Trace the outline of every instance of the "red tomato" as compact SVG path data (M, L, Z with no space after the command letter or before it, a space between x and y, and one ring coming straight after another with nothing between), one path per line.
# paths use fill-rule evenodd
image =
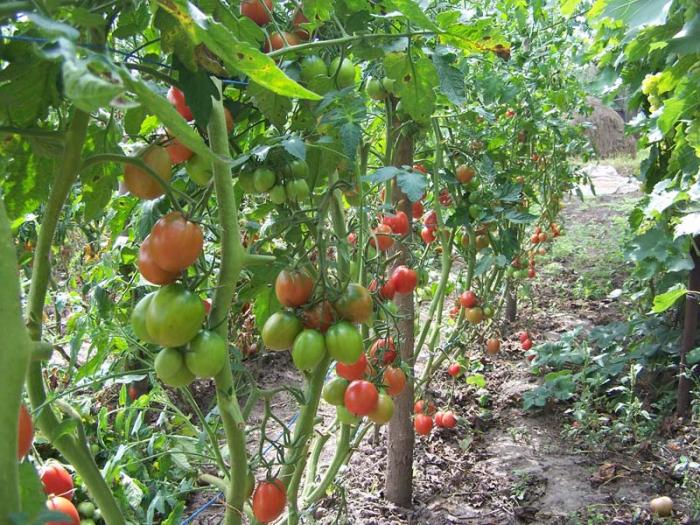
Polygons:
M417 434L422 435L428 435L433 427L433 420L430 416L422 414L415 415L414 423L414 427Z
M528 269L528 278L530 278L531 279L536 277L536 272L533 266Z
M142 243L139 249L139 253L137 263L139 271L144 278L151 283L157 285L163 285L173 283L178 277L181 272L173 272L167 271L162 268L156 263L152 253L152 236L149 234Z
M171 86L167 93L167 98L170 103L174 105L179 114L186 120L189 121L193 120L193 115L190 108L186 103L184 93L179 89L177 87Z
M424 226L432 229L433 228L437 228L438 223L437 218L436 212L434 210L430 210L426 215L423 220L423 224Z
M377 339L370 348L369 353L371 359L373 363L376 363L379 356L381 356L383 364L391 364L396 358L397 354L394 341L392 337Z
M419 163L417 163L413 165L413 170L417 171L423 174L427 174L428 173L426 168L421 164Z
M457 180L463 184L468 184L472 180L475 175L475 171L472 167L465 165L459 165L456 170L456 176Z
M424 207L421 201L420 200L415 202L412 205L412 216L414 219L419 218L423 215L424 211Z
M348 243L353 246L355 246L357 242L357 234L353 232L352 232L348 234L347 239Z
M533 344L532 340L529 338L522 342L522 348L526 351L530 350L532 348Z
M464 291L460 296L459 300L462 307L467 308L472 308L478 304L478 299L476 295L473 291Z
M535 359L536 355L537 354L531 354L527 356L527 360L530 362L531 362Z
M273 32L269 39L265 41L263 48L264 52L268 53L272 51L278 50L288 46L295 46L301 43L297 34L286 32Z
M199 225L185 219L180 212L174 211L161 218L154 226L150 234L151 240L150 252L156 265L168 272L179 273L195 262L202 252L204 239L202 230Z
M67 518L60 521L52 521L45 524L46 525L80 525L80 517L77 510L70 500L62 497L51 497L46 504L48 510L63 513Z
M134 385L130 385L128 388L128 396L131 401L135 401L139 396L138 390Z
M350 383L345 392L344 397L345 408L351 413L355 415L362 416L366 415L373 411L376 407L378 402L378 392L374 384L364 380L355 380Z
M462 370L461 364L457 363L453 363L449 365L448 370L448 374L453 377L456 377L461 374Z
M439 196L439 201L443 207L448 207L452 205L452 199L447 189L444 189L440 191Z
M528 339L530 339L530 335L529 335L528 331L520 331L518 335L518 339L519 339L521 343Z
M404 390L406 383L406 376L401 368L389 366L385 371L383 377L383 382L389 395L393 397L397 396Z
M515 111L509 108L505 113L505 116L509 118L511 118L515 116Z
M189 160L194 154L188 147L181 143L181 141L177 138L173 138L165 147L168 154L173 165L180 164Z
M421 237L424 242L424 243L429 244L435 241L436 239L436 229L434 228L424 227L421 231Z
M370 244L375 247L377 247L381 251L385 251L391 248L394 244L394 240L391 236L392 231L391 227L385 224L380 224L374 229L374 233L376 237L376 243L374 237L370 237Z
M436 408L435 404L431 401L427 403L427 408L424 400L418 400L414 405L414 414L426 414L431 416L436 413Z
M271 18L270 14L273 10L273 4L272 0L264 0L264 6L263 4L263 0L243 0L240 5L240 11L241 15L249 18L260 26L262 26L270 22Z
M390 300L394 298L396 292L394 284L389 280L383 284L379 290L379 294L385 299Z
M278 275L275 282L275 292L278 300L283 306L292 307L298 307L308 302L312 295L314 283L312 278L305 270L283 269Z
M443 413L442 422L442 426L445 428L452 429L456 427L457 423L457 419L452 411L447 411Z
M435 414L434 418L434 422L437 427L443 427L443 419L444 413L443 411L439 411Z
M395 268L391 276L390 280L395 288L396 292L404 294L410 293L416 288L418 277L415 271L403 265L402 265Z
M34 434L33 426L30 413L24 404L21 404L19 412L18 435L18 451L17 456L19 460L23 459L29 452L32 445Z
M41 471L40 476L43 486L44 493L48 495L59 496L72 501L74 490L74 486L72 478L68 471L60 464L52 461L46 464Z
M354 364L345 364L338 362L336 365L336 373L338 376L351 381L362 379L368 371L368 361L366 356L363 352Z
M403 211L399 211L394 215L389 215L385 216L382 220L383 224L388 225L392 230L394 234L401 235L406 235L410 231L410 227L407 215Z
M208 315L210 312L212 307L212 303L211 299L205 299L203 301L202 300L205 311L205 315L206 313Z
M449 310L449 314L452 319L456 319L458 317L460 310L461 307L459 306L454 306Z
M308 31L301 26L309 22L301 7L298 7L294 10L292 22L292 25L296 28L294 32L300 39L305 40L309 40L310 36Z
M280 479L275 479L271 481L265 481L258 484L253 495L253 502L252 507L255 518L262 523L267 523L273 521L282 514L286 505L286 488Z
M487 353L493 355L498 353L500 349L500 340L496 338L490 338L487 340L486 347Z
M327 301L322 301L309 309L302 312L302 320L305 328L310 328L318 330L323 333L325 333L335 320L335 312L331 304Z
M533 153L531 157L531 160L534 162L538 162L540 159L539 155L535 153Z

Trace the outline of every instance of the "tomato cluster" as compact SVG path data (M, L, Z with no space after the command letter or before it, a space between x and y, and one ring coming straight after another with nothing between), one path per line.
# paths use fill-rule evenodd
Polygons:
M245 193L253 195L266 194L273 203L279 205L286 203L300 203L306 200L310 194L310 188L308 184L309 170L307 163L302 159L285 160L285 164L279 168L273 165L263 165L253 168L246 166L243 171L239 174L238 183Z
M452 429L456 428L458 422L457 418L453 412L449 410L443 411L438 411L433 401L427 402L423 400L418 400L414 405L414 427L416 434L424 436L430 434L431 430L436 426L440 428Z

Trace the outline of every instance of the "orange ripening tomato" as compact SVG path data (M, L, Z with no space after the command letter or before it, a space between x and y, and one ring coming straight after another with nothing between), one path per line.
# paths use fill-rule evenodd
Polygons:
M472 180L475 175L475 171L472 167L465 165L459 165L456 170L456 177L459 182L463 184L468 184Z
M243 0L240 5L240 11L241 15L253 20L257 25L261 26L265 25L271 21L270 13L273 11L273 0L264 0L264 5L262 0Z
M392 232L392 228L385 224L379 224L374 230L374 234L376 237L376 241L374 236L370 238L370 244L374 247L381 251L386 251L392 247L394 243L394 240L391 236Z
M139 271L144 278L151 283L157 285L162 285L169 284L177 280L181 272L171 272L163 269L156 263L152 253L152 239L150 233L142 243L139 249L137 264Z
M173 138L165 147L169 156L172 165L175 165L183 163L193 157L194 153L177 138Z
M59 521L51 521L46 523L45 525L80 525L80 517L77 510L71 501L65 498L56 496L49 499L46 504L48 510L64 514L66 518Z
M325 300L304 311L301 316L305 328L309 328L318 330L323 333L325 333L335 320L335 312L330 302Z
M313 280L309 274L304 270L288 269L284 269L278 275L275 282L275 292L278 300L283 306L292 307L297 307L307 303L311 297L313 292Z
M386 388L386 392L393 397L397 396L404 390L406 383L406 376L401 368L389 366L386 369L383 375L383 383Z
M145 200L149 200L157 198L165 194L164 190L160 183L148 173L135 165L129 164L124 167L124 185L131 194ZM172 177L171 161L167 150L159 145L152 145L145 150L140 157L142 161L158 175L162 179L168 183Z
M186 103L184 94L181 90L174 86L171 86L167 93L167 98L169 102L173 105L178 112L185 120L189 121L193 120L193 116L192 112L190 108Z
M180 272L195 262L202 252L204 239L202 230L199 225L189 221L178 211L172 211L157 221L151 232L151 254L159 267L168 272Z
M491 355L494 355L498 353L500 349L500 340L496 338L490 338L487 340L486 347L487 353Z
M287 32L276 32L271 35L269 39L265 41L263 48L264 52L269 53L269 52L278 50L288 46L295 46L300 44L300 40L296 34Z

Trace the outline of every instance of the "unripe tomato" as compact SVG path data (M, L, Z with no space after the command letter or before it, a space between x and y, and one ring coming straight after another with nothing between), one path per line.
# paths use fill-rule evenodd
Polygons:
M259 167L253 174L253 186L256 192L261 193L269 191L276 183L276 176L274 172L267 168Z
M159 289L151 300L146 311L145 324L148 333L156 343L166 347L177 347L185 345L197 335L205 318L204 308L200 298L180 284L169 284Z
M69 500L73 500L74 486L72 478L68 471L60 464L54 461L50 461L41 469L40 476L43 486L44 493L50 496L60 496Z
M335 319L335 313L333 307L329 302L324 300L318 303L312 307L302 312L302 320L306 328L312 328L318 330L324 334L334 321Z
M288 168L289 172L294 179L307 179L309 175L309 169L308 165L305 161L300 159L295 159L297 160L292 161Z
M457 167L456 172L456 177L459 182L463 184L467 184L471 182L471 181L475 175L475 172L473 168L464 164Z
M343 424L350 425L355 425L359 423L361 418L352 414L342 404L337 406L336 407L336 412L338 420Z
M516 177L516 182L519 184L524 185L525 181L525 180L524 176L520 176Z
M483 308L485 318L489 319L493 317L494 313L493 307L487 306Z
M453 363L449 365L448 370L448 374L453 377L456 377L460 375L462 371L462 366L458 363Z
M186 220L180 212L174 211L169 213L156 222L150 234L150 253L156 265L168 272L179 273L195 262L203 250L203 233L199 225Z
M132 328L136 337L142 341L149 343L153 343L155 342L148 332L146 327L145 320L147 310L150 303L156 292L151 292L138 301L132 312L130 320Z
M394 403L390 395L383 393L379 393L377 403L375 409L368 414L368 419L379 425L384 425L392 418L394 410Z
M249 18L260 26L265 25L271 21L270 13L273 11L273 0L243 0L240 5L240 11L241 15Z
M285 190L287 199L289 202L298 203L303 201L308 198L310 191L308 184L305 179L296 179L289 182L285 185Z
M462 307L467 308L472 308L478 304L478 299L476 295L473 291L469 290L464 292L460 295L459 301Z
M55 497L49 498L46 504L48 510L64 514L66 518L59 521L54 521L48 522L44 525L80 525L80 517L77 510L70 500L59 496Z
M355 81L355 65L347 58L343 59L342 64L340 61L340 57L336 57L331 63L329 67L329 76L334 79L336 86L340 89L346 88L354 85Z
M349 364L355 363L359 358L363 351L363 343L362 336L357 328L353 325L345 321L341 321L331 326L327 331L325 335L326 346L330 355L337 361L342 363Z
M263 344L269 349L275 351L282 351L291 348L297 335L302 331L302 323L293 313L285 311L273 313L266 321L261 332Z
M403 211L399 211L394 215L388 215L383 218L382 222L390 227L393 233L399 235L406 235L410 231L410 227L407 215Z
M312 278L305 270L283 269L278 275L275 282L275 292L278 300L283 306L292 307L297 307L307 303L312 296L314 283Z
M187 163L185 168L188 175L193 182L200 186L207 186L213 175L211 162L207 159L199 155L193 155Z
M498 353L500 349L500 340L496 338L489 338L487 341L486 345L486 349L488 354L494 355Z
M394 397L399 395L405 388L407 380L405 374L401 368L389 366L386 369L383 375L383 382L389 395Z
M253 495L253 500L252 507L255 518L262 523L268 523L273 521L281 515L286 505L286 488L282 481L278 479L261 482L257 487Z
M385 338L381 338L375 341L371 347L369 352L372 363L376 363L381 356L381 363L386 365L392 363L396 359L397 355L395 344L392 337Z
M295 338L292 349L292 358L295 365L299 370L308 371L313 370L322 360L326 353L326 348L324 336L319 331L311 329L305 329Z
M531 349L533 345L533 343L531 339L526 339L526 340L522 342L522 346L523 350L527 351Z
M194 153L177 138L173 138L164 146L167 152L172 165L178 165L191 159Z
M444 428L451 429L455 428L457 424L457 419L452 411L445 411L443 415L441 423Z
M192 382L195 378L194 374L189 370L185 363L184 357L178 349L168 347L161 350L156 356L154 363L154 367L157 377L165 384L172 387L182 387L187 385Z
M424 243L429 244L435 241L436 239L436 229L427 227L423 227L421 231L421 237L424 242Z
M145 200L149 200L157 198L161 196L165 193L163 188L157 180L153 178L146 172L135 165L127 164L124 169L124 184L127 190L133 195ZM158 145L152 145L143 151L140 156L142 161L166 182L170 181L172 177L171 162L168 152L162 147Z
M33 442L34 432L31 416L28 410L24 404L20 405L18 420L18 449L17 456L20 461L29 453Z
M287 201L287 193L284 186L280 185L275 185L269 192L269 197L271 202L275 204L280 205Z
M335 369L338 376L347 380L352 381L362 379L368 371L368 361L366 356L363 352L355 363L350 364L346 364L339 362L336 365Z
M433 427L433 420L430 416L423 414L419 414L415 416L414 422L414 426L415 430L418 435L428 435Z
M367 82L366 89L367 95L374 100L382 100L388 97L389 93L388 92L381 81L377 79L372 78Z
M303 82L308 83L314 80L315 78L328 76L328 68L323 59L316 55L311 55L303 59L300 66L301 68L300 77Z
M490 242L488 235L477 235L476 238L475 243L477 251L482 251L480 250L484 249L489 246Z
M412 217L415 219L419 218L423 215L424 211L424 207L421 201L420 200L415 202L412 205Z
M185 354L185 363L188 369L196 376L200 378L213 378L222 370L226 363L228 355L228 346L226 340L213 331L205 330L201 330L189 344L188 348Z
M190 108L186 103L184 94L181 90L174 86L171 86L167 93L167 99L176 109L185 120L189 121L193 120L193 115Z
M373 231L374 235L370 239L370 245L376 248L381 251L386 251L392 247L394 243L394 240L391 236L392 232L392 228L385 224L379 224Z
M402 265L395 268L390 279L395 288L396 292L404 294L411 293L416 287L418 279L417 273L413 270L403 265Z
M356 380L351 382L344 394L344 400L345 408L352 414L360 416L364 416L370 414L377 407L378 399L378 392L374 384L364 380Z
M328 403L335 406L342 406L344 402L344 394L349 384L349 381L341 377L336 377L325 384L322 391L322 398Z
M479 307L473 307L475 308L466 309L466 317L469 322L473 324L477 324L483 321L484 317L483 310Z
M370 319L372 312L372 299L367 289L356 283L349 283L345 291L335 303L334 306L339 315L344 319L354 323L362 323L366 322Z

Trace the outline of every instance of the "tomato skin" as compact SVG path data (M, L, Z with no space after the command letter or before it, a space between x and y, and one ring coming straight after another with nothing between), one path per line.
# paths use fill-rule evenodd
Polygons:
M311 329L304 329L295 339L292 348L292 358L295 365L299 370L308 371L313 370L322 360L326 354L326 348L324 336L319 331Z
M336 365L336 374L340 377L350 381L361 379L364 377L368 370L368 361L366 356L363 352L355 363L350 364L346 364L339 362Z
M304 327L318 330L322 333L325 333L335 320L335 312L330 302L323 300L312 307L302 312L302 319Z
M489 246L490 242L488 235L477 235L475 240L476 250L479 251Z
M390 279L395 288L396 292L404 294L411 293L415 288L417 284L418 278L416 271L409 268L403 265L402 265L395 268Z
M199 155L193 155L187 163L185 167L189 178L199 186L206 186L213 177L212 166L211 162L205 158Z
M31 416L26 406L22 403L20 406L18 417L18 449L17 456L18 460L22 460L27 455L31 449L34 437L34 431Z
M340 57L336 57L331 63L329 67L329 74L331 78L335 80L335 83L338 89L346 88L354 85L355 81L355 67L351 60L344 58L341 64Z
M343 295L335 302L334 306L341 318L354 323L364 323L370 319L372 312L372 299L367 289L356 283L349 283Z
M426 404L424 400L418 400L414 405L414 414L426 414L430 416L434 415L436 411L436 405L431 401Z
M308 302L313 292L314 282L307 272L303 270L285 269L278 274L275 283L275 292L278 299L281 304L288 307L298 307Z
M349 385L349 381L341 377L336 377L325 384L322 391L322 398L328 403L335 406L342 406L344 402L344 395L348 385Z
M380 224L373 230L374 236L370 237L370 245L377 248L380 251L386 251L390 249L394 244L394 240L391 236L392 232L392 228L385 224Z
M372 362L375 364L381 355L381 360L384 365L390 364L395 361L397 354L394 339L391 337L377 339L370 348L369 353Z
M486 345L486 349L488 354L494 355L498 353L500 349L500 340L496 338L489 338L487 341Z
M171 103L185 120L189 121L193 120L193 115L190 108L186 103L185 96L183 92L175 86L171 86L167 93L167 100Z
M155 342L165 347L177 347L185 345L197 335L205 318L204 308L201 299L195 294L179 284L169 284L159 289L153 297L147 309L145 319L146 329Z
M430 244L436 240L436 229L428 227L424 227L421 231L421 237L425 244Z
M536 277L536 272L534 268L532 267L531 266L528 270L528 278L532 279Z
M300 44L300 39L296 34L287 32L275 32L271 34L270 39L265 41L263 48L264 52L267 53L281 49L288 46L295 46Z
M316 78L319 77L328 75L328 68L323 59L316 55L312 55L303 59L301 63L301 80L307 84Z
M428 228L434 229L437 228L438 223L437 218L437 216L434 210L430 210L424 218L423 221L423 225Z
M428 172L426 168L421 164L419 163L417 163L413 165L413 170L416 171L417 171L423 174L427 174Z
M475 175L475 171L472 167L465 165L459 165L456 170L456 177L459 182L463 184L469 184Z
M186 220L180 212L176 211L169 213L157 221L151 232L150 252L157 266L168 272L180 272L195 262L202 252L204 239L202 229L196 224Z
M160 183L143 170L136 166L131 164L127 164L124 169L124 184L127 190L133 195L142 199L147 200L155 199L165 194ZM144 163L148 166L166 182L169 182L172 177L171 162L170 157L166 149L158 145L153 145L143 150L140 156Z
M386 387L386 391L390 396L395 397L399 395L404 389L407 381L406 376L401 368L388 366L386 369L383 376L383 382Z
M461 306L465 308L472 308L478 304L478 299L476 295L473 291L464 291L460 296L459 301Z
M266 320L262 330L262 341L267 348L274 351L282 351L291 348L297 336L302 330L302 323L294 314L286 311L281 311L273 314Z
M421 201L420 200L415 202L412 205L412 217L415 219L422 217L422 216L424 212L424 207Z
M418 435L428 435L433 427L433 420L430 416L423 414L417 414L414 419L414 426L415 430Z
M148 343L153 343L155 342L147 330L145 322L146 314L148 307L156 292L151 292L140 300L135 306L130 319L133 331L137 338Z
M533 344L532 340L529 338L522 342L522 348L527 351L531 349L533 345Z
M388 300L392 300L394 298L396 291L394 284L389 280L383 284L379 290L379 295Z
M366 92L369 97L374 100L382 100L388 97L388 93L381 81L375 78L372 78L367 82L366 87Z
M194 153L177 138L173 138L165 147L170 159L172 165L175 165L183 163L189 160L193 157Z
M185 357L185 363L187 367L196 377L203 378L213 378L222 370L226 363L228 355L228 345L224 338L213 331L205 330L201 330L189 344Z
M264 0L264 6L263 4L263 0L243 0L240 5L240 11L241 15L251 19L258 25L261 26L265 25L271 21L271 18L268 9L270 13L273 11L273 0Z
M377 407L379 395L377 389L371 382L363 380L355 380L350 383L344 394L344 404L346 409L352 414L359 416L364 416L370 414Z
M528 332L526 331L520 331L518 335L518 339L519 339L521 343L528 339L530 339L530 336Z
M292 24L296 29L294 33L302 40L309 40L311 35L307 30L302 27L303 24L309 23L308 19L305 15L301 7L297 7L293 13Z
M452 429L456 427L457 423L457 419L452 411L447 411L443 413L441 422L441 426L448 429Z
M262 523L267 523L272 521L281 515L287 503L286 488L282 481L278 479L274 480L261 482L257 487L253 495L253 500L252 507L255 518Z
M466 317L469 322L473 324L478 324L483 321L484 317L483 310L479 307L474 307L466 310Z
M377 403L375 409L368 414L368 419L379 425L383 425L389 422L393 415L394 411L394 403L391 397L384 393L379 393Z
M171 272L163 269L157 264L153 256L153 243L150 233L144 240L139 248L139 252L137 264L140 274L149 282L156 285L165 285L175 282L179 276L181 272Z
M48 522L44 525L80 525L80 517L77 510L71 501L65 498L56 496L49 499L46 504L48 510L63 513L67 518L60 521L54 521Z
M362 336L357 328L353 325L345 321L341 321L331 326L325 334L325 338L326 346L330 355L338 362L346 364L354 364L359 358L363 351L363 343Z
M348 234L347 239L348 243L352 246L355 246L357 243L357 234L354 232L352 232Z
M74 493L74 486L72 478L68 471L60 464L54 461L50 461L41 469L40 476L43 486L44 493L49 495L60 496L71 501Z
M444 412L442 411L437 411L434 417L434 422L435 426L439 427L443 427L443 420Z
M456 377L460 375L462 371L462 366L458 363L453 363L449 365L448 370L448 374L453 377Z
M410 231L410 227L407 215L403 211L399 211L394 215L388 215L382 218L382 222L390 227L394 234L401 235L406 235Z

